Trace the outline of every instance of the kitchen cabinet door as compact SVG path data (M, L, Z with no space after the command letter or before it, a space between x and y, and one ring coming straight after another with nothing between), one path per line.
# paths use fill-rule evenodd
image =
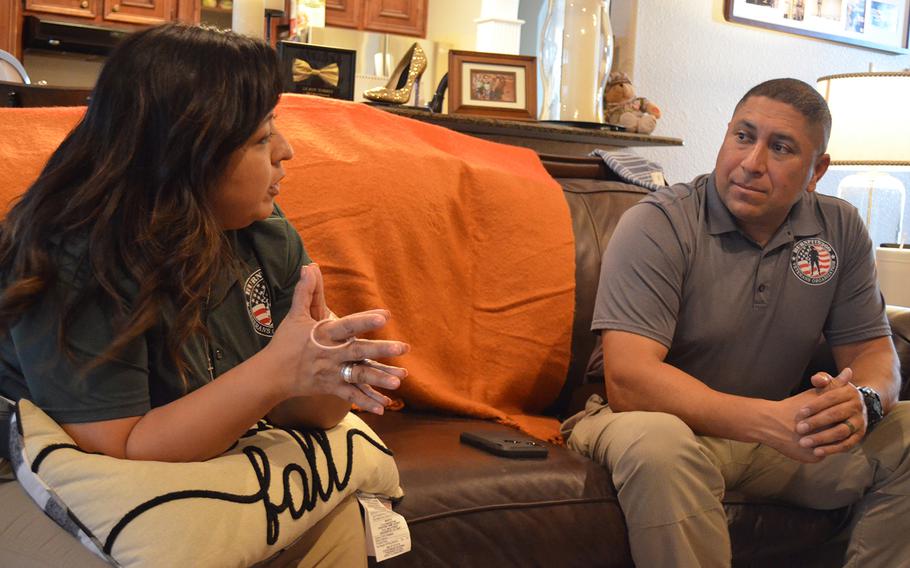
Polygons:
M176 0L104 0L104 6L103 19L107 21L148 25L160 24L176 18Z
M428 0L326 0L326 25L331 26L359 29L359 30L424 37L426 36L427 9Z
M363 0L326 0L326 25L347 28L353 28L357 29L362 27L361 17L363 5Z
M426 37L427 7L427 0L366 0L363 18L364 29L375 31L422 37Z
M100 0L25 0L25 10L93 19L98 15L97 10Z

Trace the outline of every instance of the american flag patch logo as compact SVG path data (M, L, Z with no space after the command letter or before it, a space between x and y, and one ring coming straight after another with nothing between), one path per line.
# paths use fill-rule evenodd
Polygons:
M258 269L248 277L243 287L247 308L253 329L260 335L271 337L274 333L274 325L270 309L271 305L270 293L262 274L262 270Z
M791 269L794 275L805 283L812 285L822 285L829 281L835 274L838 264L837 254L829 243L820 239L815 238L799 241L794 245L791 256Z

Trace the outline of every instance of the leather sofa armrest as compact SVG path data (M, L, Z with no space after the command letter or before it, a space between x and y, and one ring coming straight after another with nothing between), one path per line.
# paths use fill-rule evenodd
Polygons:
M895 306L887 306L886 311L892 330L892 339L899 359L901 380L900 400L910 400L910 308ZM821 371L826 371L833 374L838 371L830 349L823 337L806 370L800 387L795 392L799 392L811 386L809 379L814 372Z
M900 400L910 400L910 308L895 306L887 306L887 312L892 330L892 339L900 361L902 385L900 395Z

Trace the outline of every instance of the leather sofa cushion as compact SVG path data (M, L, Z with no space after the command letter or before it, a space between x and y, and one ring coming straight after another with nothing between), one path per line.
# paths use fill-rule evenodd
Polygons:
M548 459L512 459L495 456L459 442L459 435L464 430L509 429L487 421L405 412L362 416L394 452L405 497L393 507L408 520L412 538L412 552L383 562L382 567L425 566L526 566L530 558L538 566L632 566L625 525L607 470L565 448L548 444ZM754 501L732 491L724 499L734 550L734 565L773 566L783 558L792 558L795 567L837 565L843 554L843 543L829 544L849 520L849 509L814 511L771 501Z
M564 448L548 444L549 456L545 459L510 459L489 454L459 442L460 433L467 430L498 429L512 431L507 427L480 420L404 412L391 412L381 416L364 416L365 420L394 452L405 496L394 508L408 520L412 538L412 552L382 563L382 567L409 566L524 566L531 560L539 566L631 566L624 521L606 470L589 460Z

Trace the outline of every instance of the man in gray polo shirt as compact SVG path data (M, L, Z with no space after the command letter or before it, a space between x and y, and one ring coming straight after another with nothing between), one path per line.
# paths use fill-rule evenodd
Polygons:
M592 329L602 332L607 403L595 394L583 411L562 425L570 447L609 467L627 523L633 558L638 566L730 566L731 550L721 498L729 488L754 497L772 497L810 508L827 509L856 504L847 557L847 566L892 567L910 563L910 547L906 532L910 512L910 403L898 403L899 367L876 278L871 243L856 210L841 200L813 193L830 160L825 150L832 120L825 101L810 85L791 79L777 79L753 87L737 105L718 155L714 172L649 195L623 216L605 252ZM821 372L812 377L813 388L797 392L801 377L822 333L832 348L840 373L836 378Z

